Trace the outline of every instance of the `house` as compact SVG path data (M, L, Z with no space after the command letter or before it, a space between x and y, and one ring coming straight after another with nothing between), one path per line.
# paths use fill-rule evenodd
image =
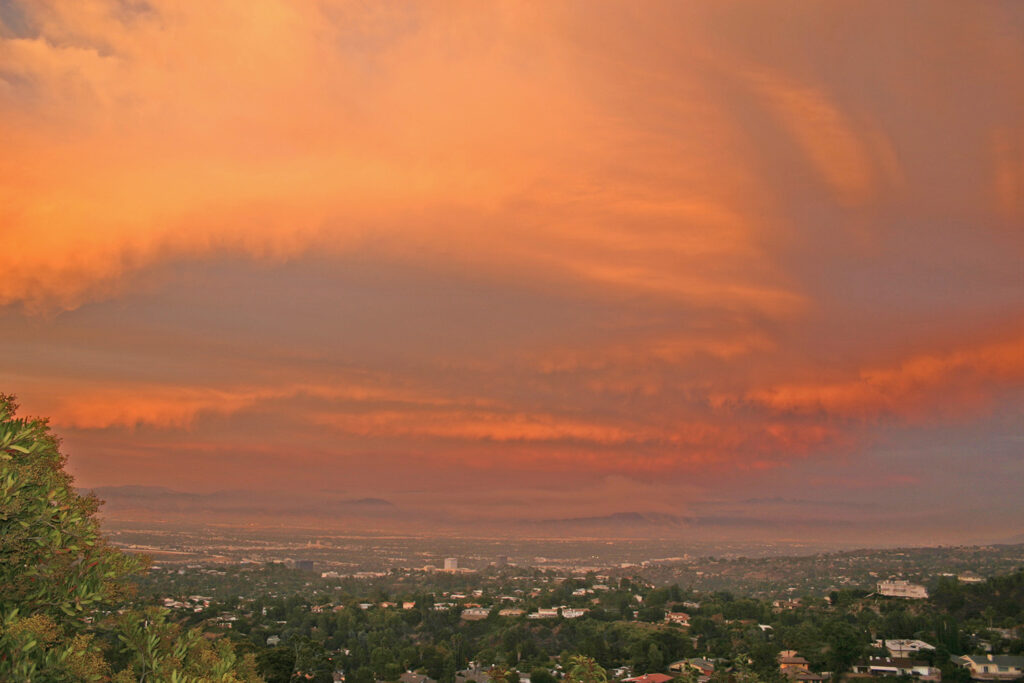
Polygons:
M267 638L266 642L267 646L272 647L279 645L281 640L278 635L272 635Z
M965 655L961 657L954 657L952 661L969 670L973 680L988 681L1014 680L1024 676L1024 656L1004 655L988 655Z
M929 596L927 590L923 585L913 584L905 580L887 580L878 582L877 587L877 593L882 596L912 599L925 599Z
M986 579L972 572L968 571L958 575L958 581L964 583L974 584L979 583L984 583Z
M853 667L853 673L875 677L911 677L917 680L936 683L941 682L941 671L937 668L928 666L926 662L916 661L903 657L872 657L867 660L856 663Z
M688 670L693 670L697 672L701 678L706 678L711 676L715 670L715 666L713 661L705 658L691 658L673 662L669 667L670 671L683 673Z
M470 661L470 667L456 672L455 683L489 683L490 680L485 669Z
M789 676L789 679L797 683L822 683L831 680L831 674L827 672L825 673L819 673L811 671L801 671Z
M437 682L425 675L413 672L407 672L400 675L399 679L400 683L435 683Z
M650 673L630 678L623 679L622 683L667 683L673 680L673 677L660 673Z
M686 627L690 627L689 618L690 620L690 615L684 612L667 612L665 618L665 623L675 624Z
M561 616L566 619L573 619L581 617L588 613L590 609L582 608L562 608L561 612Z
M527 615L527 618L532 619L539 619L558 618L558 608L539 608L537 612Z
M472 621L476 621L485 619L489 616L490 612L489 608L477 607L471 607L463 610L460 615L463 620Z
M514 617L523 615L526 611L522 609L512 608L505 608L500 610L499 611L499 616L506 617Z
M809 662L793 650L786 650L780 652L778 656L779 668L781 674L795 678L798 673L810 673Z
M914 639L890 639L886 640L878 640L874 641L874 647L886 649L892 657L909 657L922 652L934 651L935 647L923 641Z

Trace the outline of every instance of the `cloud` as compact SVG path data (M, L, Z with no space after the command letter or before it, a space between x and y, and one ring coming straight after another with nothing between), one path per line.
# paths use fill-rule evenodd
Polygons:
M0 303L21 302L33 309L66 308L120 291L133 273L165 260L236 252L260 259L294 259L312 251L334 253L370 250L392 259L452 259L486 271L519 259L519 267L600 288L632 290L639 294L790 309L800 298L757 272L758 252L750 247L748 210L733 200L740 191L657 152L668 141L664 135L637 136L631 120L601 106L601 92L586 91L587 64L528 11L457 6L438 14L394 9L359 13L267 1L260 4L188 5L157 3L126 18L117 3L26 8L34 34L2 39L10 81L25 84L0 100L0 111L11 132L4 174L10 181L3 223L22 241L17 253L4 254ZM698 136L713 124L699 108L680 112L695 123L690 154L710 162L714 154ZM463 36L459 49L439 49L451 33ZM609 164L623 145L634 147L615 167ZM716 274L724 267L733 272L726 282Z
M847 469L885 453L886 428L933 433L938 423L979 424L1005 404L1016 407L1024 377L1020 322L1021 104L1015 87L1024 77L1020 14L996 5L963 10L935 3L909 20L903 9L844 4L783 10L761 3L574 6L459 3L439 7L257 2L25 2L0 8L0 234L0 382L33 412L49 415L80 453L89 484L178 482L194 469L208 486L236 477L249 486L316 484L317 472L366 485L413 481L435 494L456 479L526 495L551 478L579 483L568 515L558 510L560 492L544 499L552 517L590 516L614 490L669 499L688 485L737 490L765 483L764 498L814 476L839 490ZM894 468L894 486L919 487L908 469Z
M938 414L957 415L966 410L975 410L982 404L997 399L997 389L1012 389L1024 383L1024 337L1014 337L1006 340L944 352L933 352L913 356L893 367L862 369L856 377L845 381L783 386L752 392L747 399L782 413L827 414L842 418L874 418L882 416L920 417Z
M863 204L872 198L877 180L873 161L868 151L865 136L856 132L850 120L819 90L796 83L778 74L762 69L752 69L745 76L752 86L765 100L782 125L799 146L813 166L843 204Z

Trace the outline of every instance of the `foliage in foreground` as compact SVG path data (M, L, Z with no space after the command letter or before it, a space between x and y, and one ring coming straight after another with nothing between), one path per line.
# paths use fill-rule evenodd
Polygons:
M209 643L196 628L185 632L169 621L165 610L153 610L142 613L118 609L128 596L130 578L145 567L142 559L118 551L103 539L96 514L100 503L93 495L83 496L75 491L57 440L45 420L16 417L16 405L10 396L0 395L0 681L90 681L194 683L259 681L252 656L238 657L227 640Z

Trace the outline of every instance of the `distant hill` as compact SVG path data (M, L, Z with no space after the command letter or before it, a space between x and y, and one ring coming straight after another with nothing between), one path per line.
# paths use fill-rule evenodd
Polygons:
M389 516L400 513L398 507L386 499L373 497L351 498L339 492L327 491L311 491L300 494L277 492L232 490L207 493L185 492L157 486L125 485L127 486L99 487L90 491L106 502L102 509L105 515L117 518L146 519L151 517L180 516L206 516L222 522L223 518L310 517L348 517L359 518Z
M687 524L687 519L674 515L662 513L627 511L613 513L608 515L584 517L560 518L539 520L533 523L540 525L557 526L590 525L645 525L678 526Z
M360 506L375 506L394 507L393 503L387 500L379 498L362 498L357 500L348 501L348 504Z
M826 519L804 518L797 519L734 515L682 515L660 512L634 510L617 512L606 515L596 516L553 518L538 520L520 520L515 524L525 531L554 535L560 534L595 537L605 535L620 537L657 538L720 538L771 530L818 529L826 527L847 526L847 522Z

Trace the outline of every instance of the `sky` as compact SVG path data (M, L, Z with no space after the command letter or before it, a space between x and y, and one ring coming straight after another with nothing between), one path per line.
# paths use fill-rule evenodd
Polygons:
M181 492L260 491L267 496L381 498L413 516L464 523L571 519L634 511L677 516L702 533L896 543L989 542L1024 535L1024 5L1014 2L545 2L541 3L96 0L0 0L0 392L17 395L23 413L50 417L80 487L159 486Z

